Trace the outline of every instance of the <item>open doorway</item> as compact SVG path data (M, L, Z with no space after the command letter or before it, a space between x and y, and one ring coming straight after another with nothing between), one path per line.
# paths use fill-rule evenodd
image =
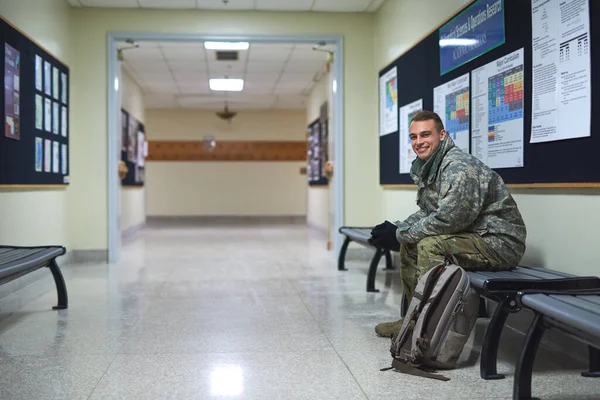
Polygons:
M217 36L115 33L111 33L108 38L109 66L108 70L109 94L108 98L109 146L108 162L109 174L109 210L108 214L109 238L109 262L116 262L119 258L121 242L120 200L121 188L117 170L121 156L120 137L122 130L120 114L121 108L118 87L112 84L119 82L119 73L120 69L117 52L120 43L130 41L141 45L163 43L169 48L168 43L183 43L192 48L208 41L223 42L248 42L256 45L257 49L266 48L267 44L276 44L284 50L293 50L296 45L300 49L308 49L318 43L329 48L333 54L333 62L331 66L331 113L332 129L329 134L331 143L330 159L333 161L335 173L330 185L329 207L330 231L335 232L343 223L343 128L343 48L342 38L337 36L281 36L271 35L239 37ZM224 96L198 96L193 93L189 95L184 94L176 101L183 102L200 102L203 108L218 108L226 114L236 108L244 108L243 99L236 104L232 96L231 101ZM273 97L265 95L261 97L261 93L253 93L249 90L249 95L256 102L273 102ZM338 235L332 233L330 237L333 242L333 250L337 253L341 244ZM281 103L299 101L291 96L281 96ZM221 76L235 71L215 71L215 75ZM156 102L168 101L166 96L157 96ZM207 79L197 85L208 85ZM275 81L279 78L274 74L271 79ZM191 92L194 88L188 88Z

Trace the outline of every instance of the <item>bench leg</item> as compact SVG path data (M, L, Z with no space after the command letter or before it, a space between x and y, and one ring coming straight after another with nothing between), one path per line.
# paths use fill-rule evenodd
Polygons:
M486 301L484 297L480 296L480 301L479 305L478 318L488 318L489 316L487 309L487 306Z
M338 270L347 270L345 267L345 257L349 244L351 241L350 237L346 236L343 244L340 250L340 253L338 259Z
M392 261L392 259L391 254L389 250L385 250L386 265L385 269L389 270L393 270L394 268Z
M533 368L536 353L544 332L545 328L542 315L536 313L535 317L527 333L523 349L516 367L513 388L513 400L526 400L535 399L531 397L531 388Z
M57 306L54 306L53 309L66 309L68 306L68 298L66 286L63 276L56 262L56 260L52 260L49 266L56 284L58 300Z
M385 251L386 250L381 250L377 249L374 255L369 268L367 280L367 292L379 292L379 290L375 288L375 282L377 267L381 258Z
M589 371L583 372L580 374L584 377L600 377L600 350L592 346L588 346L589 356Z
M508 316L505 306L511 301L508 297L499 303L490 321L486 330L482 347L480 365L480 375L482 379L490 380L503 379L505 375L497 373L497 355L501 334L506 320Z

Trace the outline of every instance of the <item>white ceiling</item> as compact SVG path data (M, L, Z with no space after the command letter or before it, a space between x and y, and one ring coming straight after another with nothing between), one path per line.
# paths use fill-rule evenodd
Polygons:
M177 9L200 9L223 10L248 10L271 11L303 11L326 12L375 12L385 0L230 0L226 1L220 0L67 0L73 7L105 7L138 8Z
M139 48L131 48L131 43L118 43L119 48L130 47L122 52L123 56L122 67L142 88L145 106L149 108L189 108L222 109L226 99L231 109L299 109L306 108L308 97L313 86L325 73L327 53L313 50L313 44L250 43L249 50L239 51L239 59L235 61L217 61L215 50L205 50L203 42L155 42L139 41ZM244 90L240 92L214 92L209 89L209 78L244 78Z

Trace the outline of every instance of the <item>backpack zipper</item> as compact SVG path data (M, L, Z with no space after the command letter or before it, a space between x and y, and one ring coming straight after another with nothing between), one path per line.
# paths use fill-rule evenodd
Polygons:
M451 326L452 326L457 313L464 307L464 300L466 296L466 291L468 290L469 282L467 279L466 285L463 285L462 292L455 307L454 308L449 321L446 325L434 350L432 354L432 359L436 360L439 352L441 349L441 344L445 342Z

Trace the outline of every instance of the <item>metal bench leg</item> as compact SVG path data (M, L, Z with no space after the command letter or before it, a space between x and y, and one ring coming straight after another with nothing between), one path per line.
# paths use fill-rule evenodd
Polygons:
M375 288L375 282L377 267L381 258L385 251L377 249L374 255L369 268L367 280L367 292L379 292L379 290Z
M583 372L580 374L585 377L600 377L600 350L592 346L588 346L589 356L589 371Z
M487 306L486 301L484 297L480 296L480 301L479 305L478 318L488 318L489 316L487 309Z
M53 309L66 309L68 306L68 298L66 286L63 276L57 264L55 258L48 266L52 273L56 286L57 290L58 302L57 306L54 306Z
M497 354L501 335L508 313L505 307L510 302L510 298L506 298L499 303L490 321L486 330L482 347L480 365L480 375L482 379L490 380L503 379L505 375L497 373Z
M349 244L351 241L350 237L346 236L345 240L341 248L338 260L338 270L347 270L345 267L345 257Z
M535 317L527 333L523 349L516 367L513 389L513 400L526 400L535 399L531 397L531 388L533 368L536 353L545 329L542 315L536 313Z
M389 250L385 250L386 265L385 269L389 270L393 270L394 268L392 261L392 259L391 254Z

